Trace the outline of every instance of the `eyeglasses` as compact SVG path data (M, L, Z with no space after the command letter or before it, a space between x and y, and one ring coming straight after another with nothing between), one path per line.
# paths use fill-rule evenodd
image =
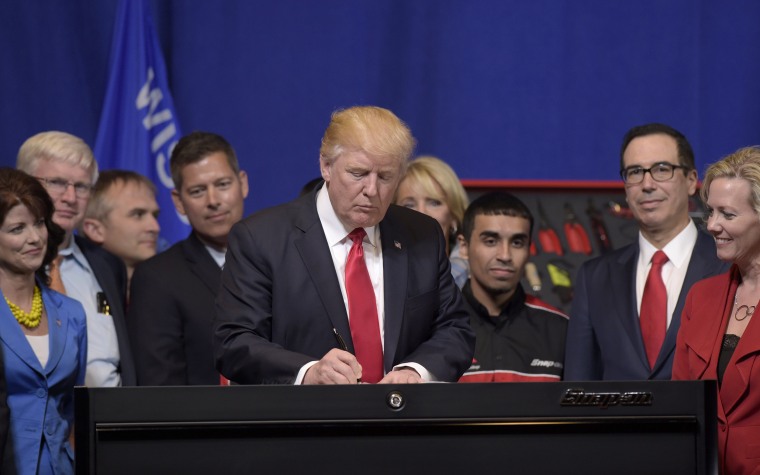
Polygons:
M674 175L675 169L689 169L689 167L671 164L666 162L655 163L651 168L644 168L640 166L635 166L629 167L620 171L621 179L627 184L638 184L643 182L645 174L649 172L653 180L659 182L669 181Z
M92 185L79 182L73 182L60 178L51 178L35 177L43 183L51 195L61 195L65 193L70 185L74 188L75 194L78 198L88 198L91 192Z

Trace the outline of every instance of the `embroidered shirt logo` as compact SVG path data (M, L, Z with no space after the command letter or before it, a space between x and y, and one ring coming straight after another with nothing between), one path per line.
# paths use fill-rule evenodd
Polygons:
M531 362L530 366L533 367L556 368L563 368L563 363L549 360L545 360L534 358Z

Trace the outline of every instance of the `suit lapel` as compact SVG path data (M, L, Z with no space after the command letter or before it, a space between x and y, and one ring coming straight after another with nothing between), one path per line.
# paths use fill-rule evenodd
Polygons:
M760 324L756 315L750 321L742 336L726 369L720 389L720 398L726 414L732 411L749 389L751 369L760 353ZM728 298L726 304L727 312L722 322L722 326L717 330L722 342L722 338L733 308ZM738 278L733 285L734 293L729 294L733 296L738 285ZM715 354L717 355L720 349L718 345Z
M117 263L119 259L111 255L106 251L84 238L75 235L76 242L87 260L98 283L105 294L110 306L120 354L120 369L122 386L135 386L136 376L126 323L123 298L126 294L126 278L123 272L123 267L119 268L122 277L117 276L114 267L106 260L112 257Z
M351 338L347 312L336 273L330 250L327 245L325 234L318 218L314 193L304 196L309 199L300 201L303 205L296 220L296 226L304 232L303 236L294 240L294 244L315 287L318 295L326 311L332 327L343 337L350 351L354 353L353 344Z
M406 247L406 240L384 219L380 224L383 260L384 300L384 365L386 372L391 370L398 345L402 326L408 276L408 255Z
M190 237L181 243L183 255L191 270L208 288L211 293L215 296L219 288L221 276L221 270L209 253L203 244L193 232Z
M48 361L44 370L47 376L51 374L60 361L64 351L69 322L65 315L60 310L62 303L60 296L51 292L47 288L43 288L43 301L47 315L49 336L49 354Z
M713 243L713 238L702 232L698 232L696 242L690 258L689 263L682 287L664 341L653 372L657 371L659 367L666 363L670 356L675 350L677 335L680 328L681 316L687 295L694 283L716 273L719 269L716 265L715 249Z
M691 359L689 363L695 379L717 379L717 371L718 359L726 326L731 313L732 307L731 301L738 283L734 269L729 276L719 279L719 284L714 287L709 298L699 298L699 308L695 309L695 313L711 317L699 320L699 326L692 325L689 332L685 332L683 337L685 343L696 356L697 360Z
M620 318L626 337L630 339L631 346L635 349L637 359L648 375L650 370L641 334L636 297L636 266L639 253L638 243L629 247L628 252L622 254L610 271L610 285L617 310L615 314Z
M9 350L28 366L39 374L45 374L39 360L32 349L19 324L3 299L0 303L0 338L5 344ZM6 356L5 361L8 362L9 358Z
M110 255L106 251L84 238L75 235L75 240L102 290L105 293L112 310L112 314L117 314L123 317L124 313L124 303L122 299L126 292L125 281L117 277L115 270L106 260L106 256ZM110 257L117 259L114 255ZM123 271L123 267L119 270Z

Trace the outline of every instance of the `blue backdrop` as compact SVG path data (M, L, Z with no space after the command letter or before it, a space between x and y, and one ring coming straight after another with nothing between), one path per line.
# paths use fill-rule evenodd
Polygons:
M410 125L419 143L417 152L437 155L448 161L463 179L617 180L619 139L631 125L661 120L683 131L695 146L700 174L709 163L742 146L760 143L760 11L759 1L659 0L620 1L600 0L269 0L158 0L149 2L163 51L176 113L183 131L210 130L226 136L236 149L252 183L246 212L291 199L305 182L318 175L319 141L333 109L358 104L374 104L390 108ZM3 0L0 16L0 165L13 165L17 149L26 137L42 130L57 129L77 134L94 146L107 83L110 46L116 12L117 0Z

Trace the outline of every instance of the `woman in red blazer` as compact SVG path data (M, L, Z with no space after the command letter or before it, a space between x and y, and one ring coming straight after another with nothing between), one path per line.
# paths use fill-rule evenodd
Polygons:
M760 320L752 318L760 302L760 146L741 149L709 167L704 180L701 194L708 210L707 229L715 238L718 257L733 264L729 272L699 282L692 287L687 297L677 342L672 379L714 379L718 381L718 424L719 458L722 474L760 474Z

